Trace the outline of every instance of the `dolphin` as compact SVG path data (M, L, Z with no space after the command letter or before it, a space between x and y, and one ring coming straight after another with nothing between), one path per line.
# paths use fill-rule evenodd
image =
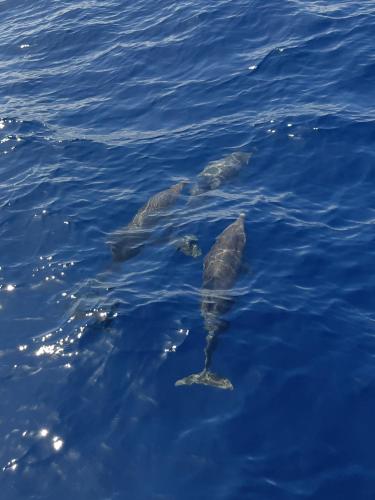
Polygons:
M138 254L146 241L150 238L153 229L157 224L165 211L175 204L183 188L187 182L183 180L167 189L157 193L149 199L145 205L137 211L130 223L123 228L116 231L109 242L112 252L113 260L119 262L124 261Z
M220 377L210 371L212 354L215 348L218 333L222 330L223 322L220 318L231 306L231 301L229 292L235 282L241 267L243 252L246 242L246 237L244 225L245 214L241 213L238 219L227 227L219 236L204 260L203 281L201 311L207 333L206 340L204 369L199 373L190 375L177 381L175 386L201 384L232 390L233 386L229 379Z
M252 153L238 151L230 154L221 159L209 163L198 176L197 182L191 187L191 195L195 196L211 190L216 189L225 181L240 172L241 168L247 165L252 155Z

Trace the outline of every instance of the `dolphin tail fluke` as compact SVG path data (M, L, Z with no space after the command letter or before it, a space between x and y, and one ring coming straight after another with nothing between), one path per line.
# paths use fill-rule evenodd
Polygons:
M221 377L213 373L208 370L203 370L201 373L193 374L178 380L175 382L175 386L179 386L196 384L200 384L214 387L222 389L233 390L233 386L229 379Z

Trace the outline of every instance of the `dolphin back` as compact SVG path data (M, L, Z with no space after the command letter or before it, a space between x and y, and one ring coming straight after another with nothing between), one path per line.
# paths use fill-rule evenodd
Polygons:
M169 188L154 195L148 201L136 214L129 225L133 227L148 227L152 226L158 221L156 216L173 205L177 200L186 182L183 181L174 185Z
M193 196L198 195L211 190L216 189L226 180L236 175L243 167L247 165L252 155L252 153L238 151L230 154L221 159L210 162L198 176L197 182L193 186L191 190L191 195Z
M237 276L241 265L243 252L246 242L246 236L244 226L244 219L245 215L241 214L236 221L228 226L217 238L215 243L204 260L203 285L203 289L220 290L227 290L232 286Z
M113 260L119 262L124 261L138 254L146 242L150 238L152 228L157 225L164 211L173 206L176 202L186 182L182 181L167 189L158 193L151 197L143 207L139 209L128 225L116 231L108 242L111 248Z

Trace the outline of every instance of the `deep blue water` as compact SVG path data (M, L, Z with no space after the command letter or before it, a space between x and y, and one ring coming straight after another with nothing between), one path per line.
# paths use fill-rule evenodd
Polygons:
M146 1L45 1L6 0L1 2L0 143L0 381L0 487L3 500L31 499L128 500L332 500L375 499L375 280L374 271L375 89L375 6L373 1L286 0ZM174 213L176 234L195 233L206 255L218 234L244 210L246 218L247 243L244 260L249 269L236 281L236 300L214 356L214 370L232 379L234 391L221 391L202 386L175 388L174 381L203 367L204 332L199 303L203 261L180 255L170 243L151 244L137 257L113 269L107 240L111 232L126 224L148 197L182 179L193 179L208 163L236 150L255 152L251 163L239 176L206 196L203 203L190 205L181 200Z

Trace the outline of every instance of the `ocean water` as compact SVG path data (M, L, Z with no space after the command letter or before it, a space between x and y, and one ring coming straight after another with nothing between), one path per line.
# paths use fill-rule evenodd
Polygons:
M372 500L375 495L375 334L374 251L375 111L374 1L316 0L127 1L122 0L46 1L4 0L0 2L1 31L0 114L0 489L3 500L124 500ZM250 163L240 174L195 205L182 198L171 215L175 234L197 234L205 256L220 232L242 212L246 213L245 267L235 285L235 300L213 358L213 370L231 379L234 391L222 391L202 386L174 387L175 380L202 369L205 334L199 308L203 258L191 259L177 252L169 240L157 239L133 259L113 267L107 241L113 231L125 225L150 196L185 178L193 181L207 163L237 150L255 153Z

